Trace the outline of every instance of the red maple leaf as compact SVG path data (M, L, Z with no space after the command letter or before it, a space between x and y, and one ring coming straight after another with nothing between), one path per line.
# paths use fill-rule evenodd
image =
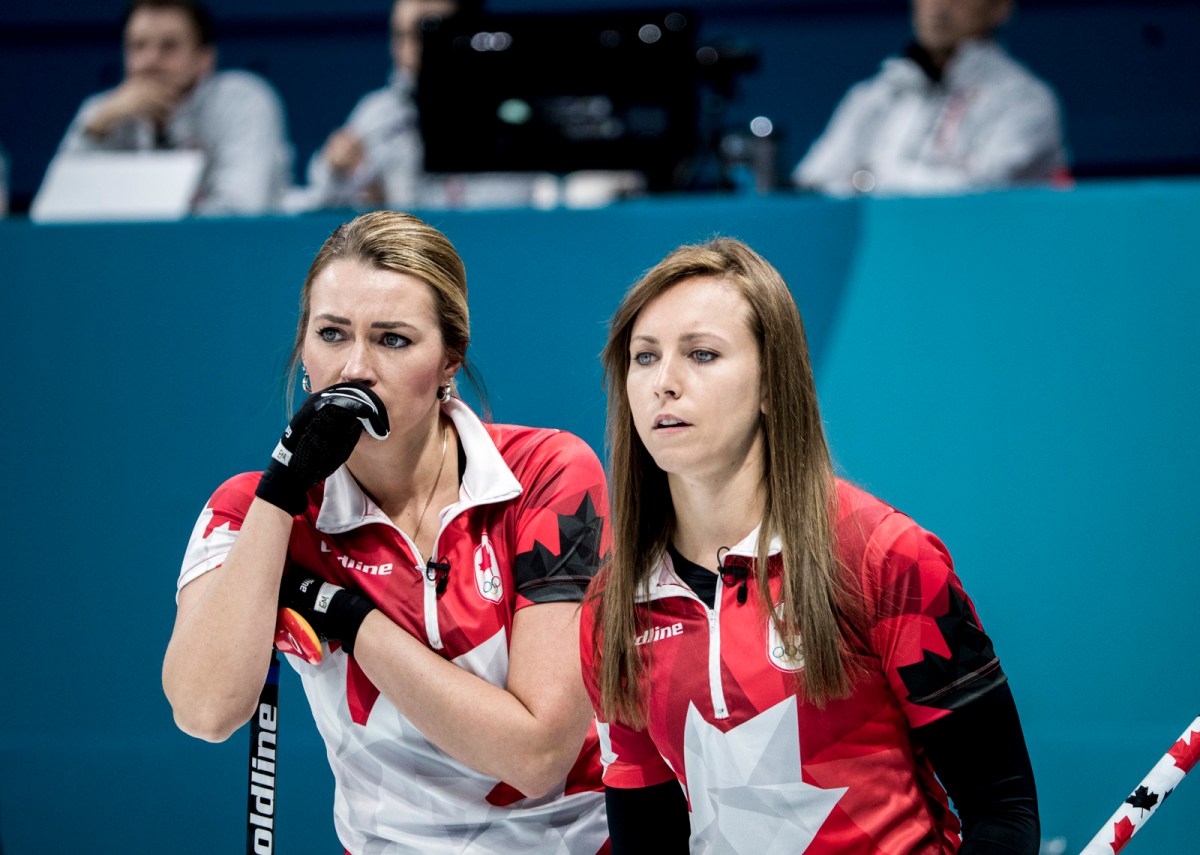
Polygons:
M485 798L491 804L501 807L507 807L527 797L515 788L510 785L500 781Z
M352 721L361 725L365 725L375 702L380 695L380 691L365 674L356 661L351 656L347 673L347 699Z
M1114 853L1119 853L1133 836L1135 829L1133 824L1128 817L1123 817L1120 821L1114 824L1114 839L1110 844Z
M1200 761L1200 731L1189 731L1190 744L1181 737L1172 747L1168 753L1175 761L1175 765L1186 774Z

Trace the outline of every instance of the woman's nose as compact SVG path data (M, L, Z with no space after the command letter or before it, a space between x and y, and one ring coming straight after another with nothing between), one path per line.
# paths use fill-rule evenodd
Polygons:
M344 381L356 381L365 383L369 386L374 385L377 378L371 361L367 342L356 342L351 347L347 356L347 360L343 367L340 379Z
M656 395L661 396L679 398L680 387L675 358L665 355L659 360L657 371L654 380L654 391Z

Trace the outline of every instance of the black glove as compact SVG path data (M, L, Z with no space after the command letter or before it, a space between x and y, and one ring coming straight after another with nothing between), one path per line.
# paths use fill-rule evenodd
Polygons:
M390 433L388 417L382 401L363 383L346 381L311 394L293 417L272 455L272 461L262 476L256 491L257 496L294 516L303 513L307 505L307 491L331 474L348 459L364 429L377 440L385 439Z
M353 655L353 649L359 628L368 613L377 607L365 594L350 591L319 578L299 573L288 573L282 578L279 607L293 610L306 620L319 635L328 641L340 641L347 655Z

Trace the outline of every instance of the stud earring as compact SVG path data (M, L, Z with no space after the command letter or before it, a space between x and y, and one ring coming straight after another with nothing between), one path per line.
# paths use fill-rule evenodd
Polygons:
M447 383L443 386L439 386L435 395L436 399L439 401L445 401L450 397L451 391L451 383Z

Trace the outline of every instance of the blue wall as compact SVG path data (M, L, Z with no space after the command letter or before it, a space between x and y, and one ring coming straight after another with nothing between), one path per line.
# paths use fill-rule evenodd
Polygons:
M456 243L470 270L475 360L487 379L497 420L565 426L601 449L603 404L597 360L607 316L628 284L676 244L720 232L745 238L775 263L793 287L809 325L823 407L836 458L844 473L913 515L945 540L1012 679L1038 776L1045 834L1077 852L1198 711L1195 607L1200 591L1192 497L1200 472L1194 441L1200 421L1200 289L1200 183L1091 184L1073 192L1031 191L929 200L714 199L647 201L587 212L439 213L431 218ZM296 291L312 256L340 216L306 218L111 226L40 226L0 222L0 307L11 325L0 341L0 360L9 370L0 463L10 486L4 493L6 693L0 707L0 840L6 855L115 851L229 852L242 845L245 733L214 747L176 732L158 680L172 619L174 580L191 524L211 489L231 472L261 467L284 422L278 379L294 324ZM332 852L330 776L297 680L284 669L280 852ZM1200 827L1200 782L1185 782L1127 850L1133 855L1191 852Z
M1063 102L1074 169L1081 176L1200 171L1200 3L1190 0L1086 2L1082 0L1024 0L1004 38L1017 56L1056 87ZM703 41L736 41L755 47L762 57L758 69L744 76L725 118L738 128L757 114L771 117L779 130L781 168L793 166L823 127L837 100L851 83L873 73L882 57L897 50L908 37L907 0L694 0L676 5L662 0L487 0L486 7L499 12L543 12L577 9L654 8L675 5L696 9ZM383 84L389 67L386 24L390 0L349 0L335 4L310 0L211 0L220 28L221 65L257 70L277 85L286 103L299 176L310 155L343 120L360 95ZM120 75L119 1L64 0L47 4L10 3L0 7L0 144L10 151L14 202L27 206L68 123L84 96L115 83Z

